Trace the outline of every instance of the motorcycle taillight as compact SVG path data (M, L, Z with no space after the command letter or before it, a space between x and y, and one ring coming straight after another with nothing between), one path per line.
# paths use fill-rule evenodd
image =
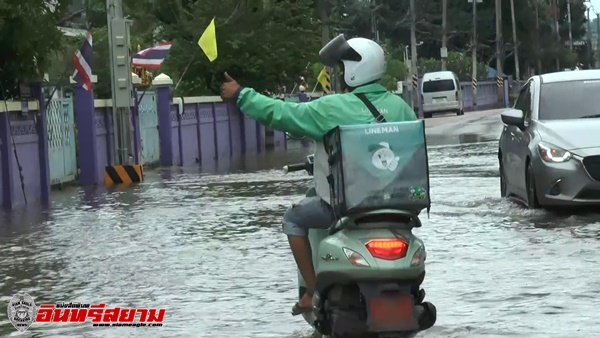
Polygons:
M375 240L370 240L366 245L368 250L374 258L377 258L385 260L396 260L405 257L407 253L408 247L407 243L399 239L377 239Z

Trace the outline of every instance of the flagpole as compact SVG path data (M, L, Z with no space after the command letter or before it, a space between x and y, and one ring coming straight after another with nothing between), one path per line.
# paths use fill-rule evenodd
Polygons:
M146 90L144 89L141 96L138 99L137 94L137 90L134 90L135 94L136 92L135 98L137 101L138 107L140 103L141 103L144 96L146 92Z
M138 101L140 104L146 92L146 90L143 90L143 92ZM146 69L144 68L140 68L144 71L146 71ZM154 78L154 74L152 74L152 78Z
M53 86L53 89L48 98L48 99L45 104L45 107L48 107L51 100L57 89L60 84L61 83L57 83L57 86ZM66 64L64 70L59 77L59 80L63 78L64 76L68 74L70 63L72 61L70 58L69 60ZM77 73L77 72L76 68L72 76L75 77ZM92 31L88 30L88 34ZM86 38L84 39L87 39L87 35Z
M182 80L184 76L187 72L192 62L196 56L198 52L198 49L196 49L194 53L191 57L185 68L176 85L174 89L174 91L177 90L178 87Z
M298 82L297 84L295 81L294 86L290 94L290 96L293 95L293 94L295 90L298 86ZM305 75L306 77L306 74L310 65L310 62L308 62L304 70ZM301 79L304 79L304 76L301 76ZM302 85L302 83L299 84Z
M56 86L53 86L53 89L49 96L49 97L45 104L45 107L48 107L53 96L57 90L58 86L60 86L60 82L59 84L58 82ZM64 78L64 76L68 74L70 63L71 62L67 62L65 69L62 73L59 78L59 80L63 78Z
M316 83L311 93L311 94L315 94L314 93L319 83L318 81L317 84Z
M72 59L69 59L65 66L64 70L61 74L59 78L59 80L63 78L68 74ZM58 86L60 86L60 83L57 83L57 85L52 87L54 88L53 89L48 98L48 99L45 104L45 107L48 107L53 96L57 90ZM77 73L77 72L76 68L72 76L74 78Z

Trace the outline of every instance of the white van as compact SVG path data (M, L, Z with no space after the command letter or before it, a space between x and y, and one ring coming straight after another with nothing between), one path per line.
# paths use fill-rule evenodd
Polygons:
M435 113L452 111L460 115L464 115L462 96L462 92L459 79L456 74L450 71L442 71L424 74L422 81L421 92L421 99L423 103L424 118L430 118Z

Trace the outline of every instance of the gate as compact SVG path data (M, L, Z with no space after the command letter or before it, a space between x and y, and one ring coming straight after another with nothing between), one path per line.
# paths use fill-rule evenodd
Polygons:
M77 165L73 100L72 98L52 99L47 108L47 122L49 162L50 179L52 185L63 183L75 180L77 173Z
M141 156L140 160L142 164L154 164L159 162L160 158L160 148L158 126L158 117L156 93L152 91L138 92L138 99L141 98L138 108L139 116L140 133L141 143Z

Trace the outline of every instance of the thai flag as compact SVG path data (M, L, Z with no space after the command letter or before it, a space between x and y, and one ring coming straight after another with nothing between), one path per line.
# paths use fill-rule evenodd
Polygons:
M92 81L91 83L92 73L91 67L92 63L92 35L90 31L88 31L86 39L78 50L73 57L73 61L75 65L75 71L73 77L77 84L81 84L85 90L90 90L92 87Z
M169 42L164 42L152 47L147 48L135 54L132 61L134 67L146 68L151 69L159 69L164 60L168 54L172 45L172 41L167 41Z

